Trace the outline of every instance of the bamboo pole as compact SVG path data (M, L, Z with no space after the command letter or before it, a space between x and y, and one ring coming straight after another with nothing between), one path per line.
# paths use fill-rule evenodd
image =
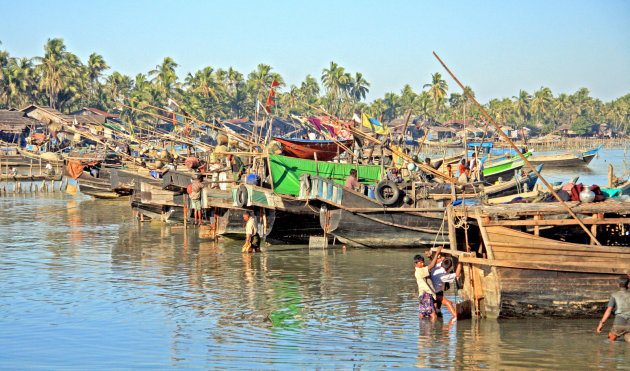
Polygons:
M399 140L399 144L398 144L403 150L404 153L404 148L406 147L406 143L405 138L407 127L411 116L412 110L411 108L410 108L407 113L401 137L401 140Z
M557 194L553 188L542 176L536 169L518 149L505 133L504 133L483 107L477 101L457 78L453 74L435 52L432 53L449 74L462 89L465 93L491 123L496 128L498 133L517 153L525 163L538 177L548 189L552 195L556 198L572 217L576 219L581 228L585 231L595 244L601 246L601 244L584 224L571 209Z
M221 131L225 133L233 136L251 144L257 144L237 134L228 131L224 129L211 124L186 115L181 114L182 117L211 127L217 130ZM166 112L173 113L163 108L162 108L151 105L147 103L134 100L128 97L123 96L123 99L141 104ZM137 110L144 113L149 113L129 106L123 105L124 106L131 109ZM205 134L207 134L204 131L197 128L191 126L192 128ZM121 103L117 102L115 103L122 105Z

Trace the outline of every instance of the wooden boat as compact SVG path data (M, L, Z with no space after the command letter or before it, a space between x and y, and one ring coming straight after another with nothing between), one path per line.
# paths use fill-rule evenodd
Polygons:
M253 185L240 184L227 191L230 196L226 197L225 192L210 188L205 194L207 207L211 208L215 207L219 215L216 233L241 238L245 238L243 215L244 210L253 212L259 225L260 234L267 241L273 243L307 243L310 236L321 234L319 219L319 210L313 208L293 196L276 194L273 190ZM223 213L231 214L237 213L236 224L228 221L222 225Z
M558 154L546 155L533 155L528 159L533 165L544 164L548 167L565 167L588 166L603 146L601 145L594 149L586 151L568 152Z
M19 154L24 158L25 162L29 162L33 164L44 164L49 163L54 166L64 166L64 160L60 154L52 152L45 152L37 153L29 151L23 149L19 149Z
M153 177L150 170L143 168L132 169L112 168L108 168L110 175L110 186L111 190L123 196L131 195L136 187L141 182L152 184L159 186L163 183L163 179Z
M316 140L296 139L275 137L274 140L282 144L283 151L290 156L305 159L315 159L315 154L317 155L316 159L319 161L330 161L339 153L343 153L343 149L340 149L336 142L329 140ZM351 140L341 140L340 143L347 147L351 146L354 140L350 139Z
M521 168L525 165L524 161L518 156L496 163L493 163L492 166L486 167L483 168L484 180L487 182L492 183L496 182L500 178L511 179L514 175L514 174L519 172ZM530 152L523 155L526 157L532 156Z
M431 199L437 202L436 206L444 207L453 200L453 196L458 200L466 200L478 203L487 199L489 203L495 203L494 199L502 199L502 202L507 202L517 197L524 197L523 194L527 194L531 191L538 180L538 176L533 172L529 172L526 176L516 175L511 180L499 182L495 184L473 183L460 187L455 187L455 195L451 192L451 185L418 183L413 191L408 185L404 191L408 195L413 195L415 191L416 200L425 199ZM538 173L542 172L543 165L539 165L536 169Z
M443 250L444 254L451 255L463 263L463 286L458 294L468 303L460 308L470 307L479 315L487 317L600 317L605 309L610 293L617 290L615 282L618 275L630 273L630 240L626 234L630 225L630 203L614 200L595 203L567 203L603 246L597 246L558 203L512 204L507 208L502 205L485 206L479 205L468 205L466 209L450 206L448 210L450 249ZM466 218L464 226L469 230L457 229L454 222L457 218ZM466 232L471 252L467 252L462 237Z
M319 217L321 227L325 234L333 235L341 242L350 246L363 247L403 247L424 246L434 244L448 244L446 233L440 233L444 218L443 208L437 206L416 208L406 207L384 207L380 202L361 193L347 188L329 179L314 176L300 178L300 192L298 199L306 201L310 204L320 208ZM424 202L434 203L430 199Z
M111 187L110 172L108 168L104 167L100 168L97 173L92 171L95 167L91 166L87 166L83 171L80 177L77 178L80 192L97 198L108 199L113 199L121 197L121 194L114 191Z

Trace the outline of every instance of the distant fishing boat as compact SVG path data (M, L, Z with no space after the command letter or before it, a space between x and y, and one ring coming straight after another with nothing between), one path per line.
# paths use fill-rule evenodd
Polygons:
M598 152L603 146L601 145L594 149L586 151L570 152L548 155L534 155L529 158L529 162L533 165L544 164L548 167L565 167L588 166Z
M486 166L483 171L484 177L486 182L492 183L498 180L499 178L510 179L513 177L514 173L520 170L525 164L523 160L520 157L516 156L514 157L497 163L493 163L492 166ZM529 152L522 155L527 158L531 156L531 152Z
M353 141L352 139L346 140L341 140L337 142L330 140L318 140L296 139L275 137L274 140L275 140L282 144L283 151L290 156L305 159L315 159L315 153L318 161L331 161L340 151L338 148L338 142L347 147L352 145Z

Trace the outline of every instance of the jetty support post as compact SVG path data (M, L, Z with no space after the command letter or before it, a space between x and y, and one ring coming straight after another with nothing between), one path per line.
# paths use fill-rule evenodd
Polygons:
M609 164L608 169L608 188L613 188L614 179L613 170L613 165L611 164Z
M453 207L452 205L449 205L446 210L447 214L448 229L450 249L453 250L457 250L457 243L455 223L455 217Z

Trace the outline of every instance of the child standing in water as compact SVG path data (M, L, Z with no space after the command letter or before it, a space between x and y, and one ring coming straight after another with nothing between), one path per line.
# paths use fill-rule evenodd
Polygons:
M436 296L435 291L432 284L430 272L436 265L438 256L443 247L441 246L437 249L436 253L428 266L425 266L424 258L419 254L414 256L415 276L417 283L419 295L419 314L420 318L428 317L432 320L438 319L434 305Z

